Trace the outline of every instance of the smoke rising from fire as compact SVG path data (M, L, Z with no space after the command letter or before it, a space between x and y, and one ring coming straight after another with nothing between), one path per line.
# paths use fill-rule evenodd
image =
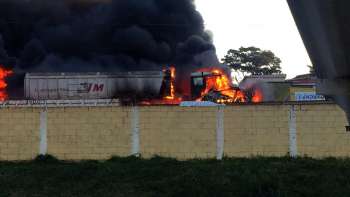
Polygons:
M145 1L131 0L89 1L94 3L82 3L83 1L12 0L1 0L0 5L0 63L9 66L14 66L15 73L34 72L70 72L144 70L158 69L165 65L175 65L180 70L194 69L218 62L215 54L215 50L210 33L205 31L203 18L195 8L193 0L149 0Z

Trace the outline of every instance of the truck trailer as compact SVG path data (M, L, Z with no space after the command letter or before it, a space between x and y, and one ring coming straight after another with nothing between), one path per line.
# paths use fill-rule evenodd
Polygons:
M29 100L74 100L81 99L85 100L94 99L108 99L124 97L134 98L139 97L144 97L154 98L162 95L162 86L165 74L163 71L143 71L141 72L107 73L28 73L25 75L24 86L24 90L25 98Z

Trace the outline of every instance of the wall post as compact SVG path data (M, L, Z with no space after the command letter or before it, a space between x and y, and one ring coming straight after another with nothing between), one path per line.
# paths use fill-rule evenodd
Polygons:
M131 130L132 134L131 137L131 155L135 156L139 156L140 152L140 148L139 125L139 108L138 106L134 106L132 107L131 124Z
M218 160L222 160L224 155L224 106L219 106L217 112L217 117L216 134L216 159Z
M48 146L47 143L47 108L45 107L40 113L40 141L39 154L42 155L46 155L47 153Z
M296 106L295 105L291 105L290 107L289 114L289 151L290 157L294 157L293 158L297 157L298 153L297 146L297 137L296 120L296 109L295 111Z

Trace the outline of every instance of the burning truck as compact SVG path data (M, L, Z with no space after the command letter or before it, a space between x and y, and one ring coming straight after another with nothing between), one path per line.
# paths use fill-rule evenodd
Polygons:
M234 87L229 76L223 69L215 68L210 68L200 69L192 73L189 81L185 83L189 84L191 88L191 95L190 99L185 99L182 93L176 91L176 71L175 67L169 67L161 71L148 71L113 73L26 73L24 81L24 91L25 99L32 100L76 100L105 99L118 98L122 103L127 104L155 105L160 104L180 104L183 100L202 101L209 101L222 104L250 102L261 102L263 98L248 99L244 91L240 90L238 87Z

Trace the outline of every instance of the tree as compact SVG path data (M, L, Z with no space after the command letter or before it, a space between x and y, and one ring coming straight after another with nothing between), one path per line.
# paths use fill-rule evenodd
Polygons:
M260 48L252 47L242 47L237 50L232 49L228 51L227 55L222 59L223 62L235 70L244 73L242 74L263 75L278 74L282 73L280 66L281 62L280 58L276 57L274 53L270 51L266 50L261 50Z

